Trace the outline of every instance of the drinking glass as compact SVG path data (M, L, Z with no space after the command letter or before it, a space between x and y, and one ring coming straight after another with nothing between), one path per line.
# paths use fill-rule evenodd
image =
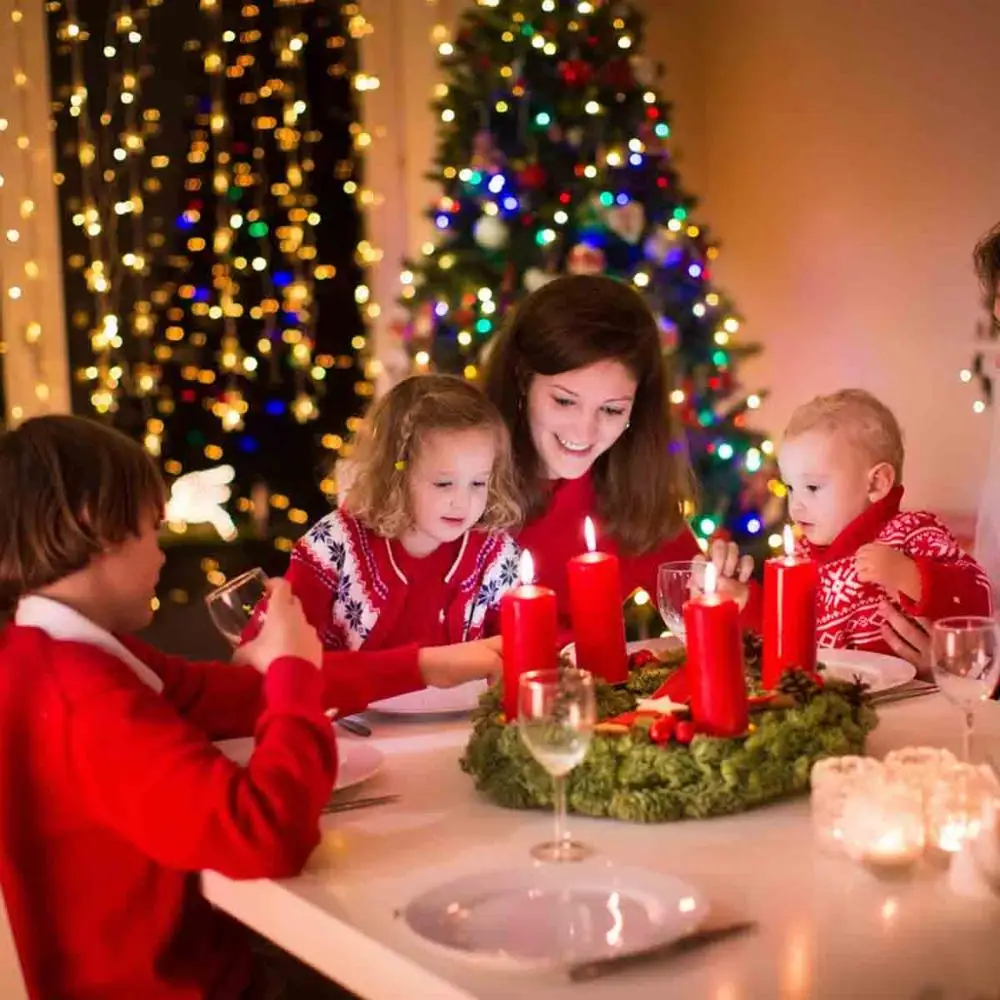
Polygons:
M207 595L205 600L211 619L218 630L233 647L238 646L249 623L255 608L265 595L268 578L262 569L254 568L228 581Z
M688 561L662 563L658 569L657 592L658 609L669 631L684 643L686 632L683 611L684 605L692 596L702 591L704 582L704 571L706 563L702 560Z
M931 665L935 680L946 698L963 711L965 718L962 745L962 760L970 762L975 706L992 696L1000 676L1000 629L992 618L977 616L956 616L942 619L932 624L931 633Z
M553 778L555 809L554 840L533 847L532 856L540 860L562 862L579 860L590 854L589 848L570 839L566 827L566 807L565 778L584 758L591 740L596 719L596 706L592 674L586 671L567 668L556 670L533 671L523 674L519 681L518 719L521 735L530 753Z

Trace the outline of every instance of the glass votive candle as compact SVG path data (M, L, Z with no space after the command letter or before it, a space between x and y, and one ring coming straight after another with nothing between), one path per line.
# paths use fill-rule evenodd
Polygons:
M928 844L936 850L951 854L961 851L966 843L976 838L982 826L983 802L998 792L996 777L986 768L963 763L957 763L940 773L927 801L926 818Z
M852 789L883 770L881 763L874 758L855 756L842 756L822 759L814 764L810 774L812 823L817 842L825 850L839 853L843 851L843 818L844 808Z
M930 795L942 773L956 765L958 761L954 754L943 748L920 746L906 747L892 751L886 755L883 762L887 771L891 775L921 788L926 797Z
M925 844L923 797L918 789L883 772L872 775L852 788L844 807L842 822L844 850L850 858L878 871L903 871L921 859Z

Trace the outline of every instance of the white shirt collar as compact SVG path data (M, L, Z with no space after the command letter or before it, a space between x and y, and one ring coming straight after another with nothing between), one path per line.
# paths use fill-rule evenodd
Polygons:
M28 595L19 600L15 613L14 620L17 625L37 627L54 639L79 642L99 647L124 662L143 683L158 693L163 691L163 683L159 676L133 654L113 635L71 607L53 599L38 595Z

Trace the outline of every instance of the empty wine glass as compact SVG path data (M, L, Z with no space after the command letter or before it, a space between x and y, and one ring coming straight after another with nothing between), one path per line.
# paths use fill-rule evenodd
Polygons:
M556 862L577 861L590 854L589 848L570 839L566 829L566 809L565 778L585 758L596 720L596 707L592 675L587 670L567 669L535 671L522 674L519 683L518 720L521 735L530 753L553 778L555 809L554 840L533 847L531 854L537 859Z
M262 569L254 568L228 581L207 595L205 600L211 619L218 630L234 648L239 645L256 607L265 595L268 578Z
M705 562L701 560L695 561L688 560L661 564L658 569L657 592L658 608L666 626L673 635L683 642L686 634L683 610L685 603L695 594L700 593L703 588Z
M935 680L944 696L965 713L962 747L962 759L969 763L976 705L989 699L993 694L1000 676L1000 629L993 619L979 616L956 616L939 620L931 626L931 665Z

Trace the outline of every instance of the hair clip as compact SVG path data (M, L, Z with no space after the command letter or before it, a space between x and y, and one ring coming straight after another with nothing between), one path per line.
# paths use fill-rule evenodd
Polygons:
M407 464L405 460L397 460L394 464L394 469L397 471L402 471L406 468L406 464Z

